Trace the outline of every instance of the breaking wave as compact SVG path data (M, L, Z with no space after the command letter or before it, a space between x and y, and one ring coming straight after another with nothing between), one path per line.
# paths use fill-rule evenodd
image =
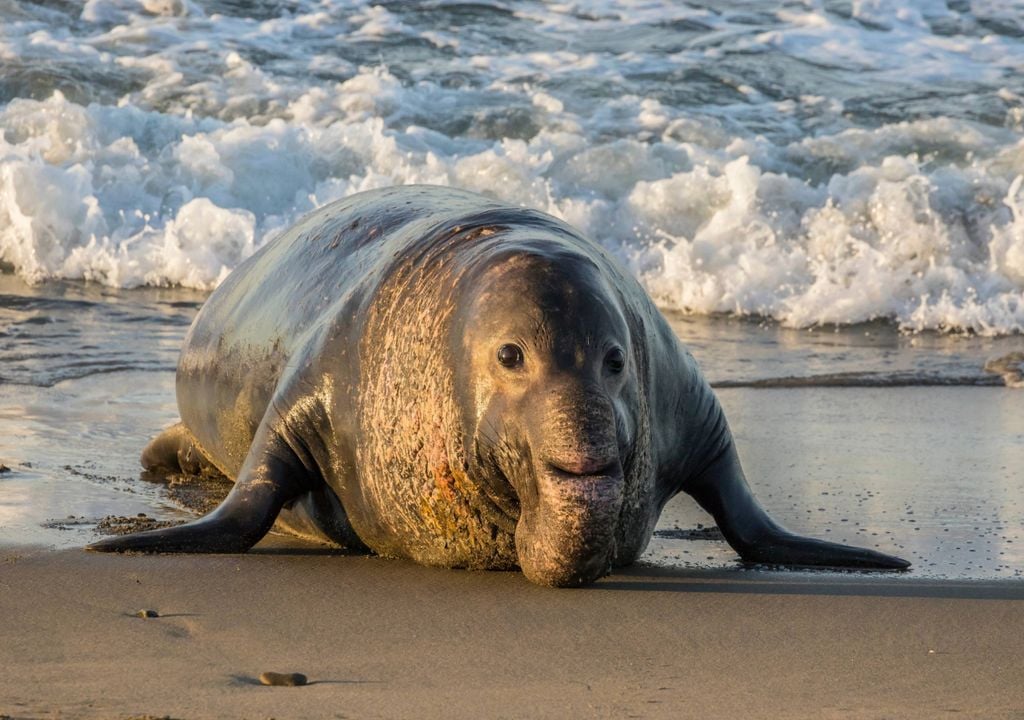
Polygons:
M352 2L243 3L176 0L91 0L81 7L6 3L0 14L0 264L32 283L51 278L83 279L117 287L177 285L210 290L248 255L305 212L354 192L393 184L432 183L463 187L560 216L615 252L664 306L698 314L723 312L767 316L795 328L890 318L907 331L934 329L997 335L1024 332L1024 19L1010 5L952 10L942 3L889 12L885 3L857 2L847 13L810 3L803 9L715 10L637 1L566 5L436 2L424 5Z

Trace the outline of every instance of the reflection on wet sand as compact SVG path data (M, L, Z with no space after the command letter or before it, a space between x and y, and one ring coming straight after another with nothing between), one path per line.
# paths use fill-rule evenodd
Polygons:
M864 545L899 554L914 562L911 575L921 577L1021 577L1024 573L1024 455L1024 406L1017 391L1004 388L910 388L725 389L718 392L734 432L749 482L771 515L794 531L846 543ZM735 556L725 543L683 543L655 537L647 557L657 563L718 566ZM667 506L660 527L691 527L709 520L688 498L678 497Z
M772 515L797 532L896 552L914 561L910 577L1018 578L1024 570L1024 406L1018 389L979 386L1000 379L983 371L987 359L1020 351L1024 339L904 335L883 324L807 332L744 319L670 316L673 326L717 385L753 489ZM177 290L118 291L70 282L32 287L0 274L0 461L12 470L0 475L0 544L80 546L92 540L96 521L107 515L181 519L188 514L170 501L166 487L141 480L138 457L148 438L177 419L173 372L180 342L203 296L199 293ZM712 522L688 497L680 496L668 505L644 561L674 567L737 568L734 552L704 527ZM873 378L943 379L955 386L871 387ZM803 379L804 387L757 387L791 377Z

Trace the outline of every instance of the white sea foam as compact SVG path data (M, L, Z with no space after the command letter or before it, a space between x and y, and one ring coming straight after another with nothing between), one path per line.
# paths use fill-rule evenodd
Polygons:
M797 327L891 317L906 329L967 329L990 335L1024 331L1024 146L1021 105L1024 41L986 28L1020 22L1009 13L949 10L944 3L901 10L880 2L855 2L848 17L817 8L749 16L649 2L540 6L434 5L418 14L361 2L298 2L291 12L244 18L195 0L89 0L78 17L16 3L0 29L0 57L11 70L0 117L0 261L26 279L81 278L116 286L177 284L211 289L240 261L305 212L352 192L398 183L440 183L468 188L559 215L614 251L664 305L698 313L729 312L766 315ZM921 97L917 89L937 85L961 88L957 97Z

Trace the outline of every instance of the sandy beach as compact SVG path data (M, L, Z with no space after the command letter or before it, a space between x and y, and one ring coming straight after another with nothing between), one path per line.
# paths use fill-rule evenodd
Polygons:
M0 642L0 714L14 718L441 718L533 718L596 717L757 718L1019 718L1024 716L1024 688L1019 639L1024 635L1024 586L1017 581L945 582L856 574L743 571L690 571L638 566L578 591L536 588L518 574L425 569L405 562L319 552L271 538L245 556L108 556L77 551L5 550L0 557L0 612L5 619ZM266 670L306 673L311 683L304 687L263 687L255 679ZM155 609L161 617L145 619L134 616L141 609Z

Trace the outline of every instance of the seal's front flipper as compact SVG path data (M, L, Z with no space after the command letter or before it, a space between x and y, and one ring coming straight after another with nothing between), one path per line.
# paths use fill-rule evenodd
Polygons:
M227 553L244 552L254 545L269 531L281 509L286 503L309 490L309 478L305 466L278 433L268 430L269 424L265 419L257 432L236 484L224 501L210 514L192 522L174 527L105 539L87 546L88 550L107 552Z
M271 484L255 485L236 485L220 506L208 515L186 524L100 540L87 546L87 550L107 552L224 553L244 553L263 537L270 528L285 501Z
M789 532L774 522L757 502L746 483L734 446L730 443L724 452L698 477L683 488L695 498L702 507L713 515L727 541L746 562L785 565L839 567L893 570L903 570L911 565L906 560L867 549L847 546L799 536Z

